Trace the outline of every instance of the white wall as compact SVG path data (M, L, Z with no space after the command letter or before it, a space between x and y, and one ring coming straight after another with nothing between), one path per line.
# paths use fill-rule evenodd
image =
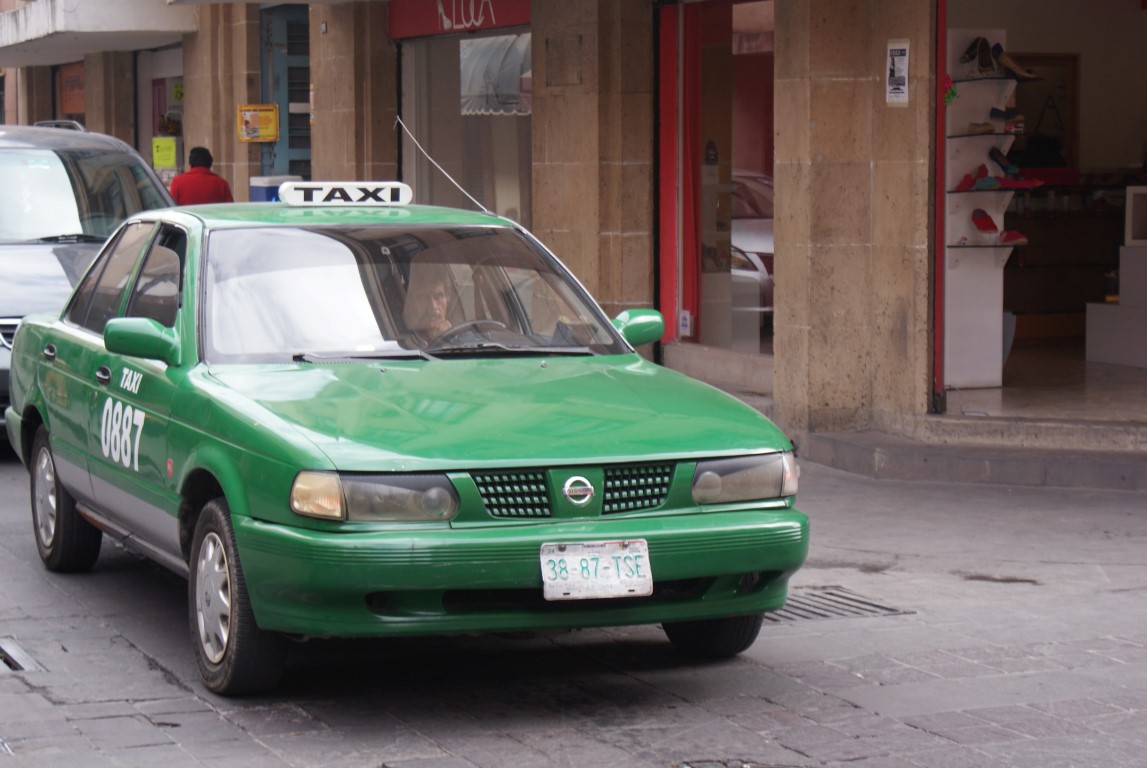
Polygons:
M1009 51L1032 54L1079 53L1079 166L1089 170L1141 166L1147 149L1147 15L1140 0L947 0L949 28L997 28L1006 30Z

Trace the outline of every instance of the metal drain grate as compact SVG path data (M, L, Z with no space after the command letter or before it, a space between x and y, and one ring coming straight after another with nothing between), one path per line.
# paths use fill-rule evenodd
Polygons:
M851 618L913 614L912 610L904 610L882 604L839 586L827 586L823 587L798 587L791 589L786 604L782 609L765 614L766 619L773 622L781 622L816 619Z
M11 638L0 638L0 673L8 670L15 671L45 671L39 664Z

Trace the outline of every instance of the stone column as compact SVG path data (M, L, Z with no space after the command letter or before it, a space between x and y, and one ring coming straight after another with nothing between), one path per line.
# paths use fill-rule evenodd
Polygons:
M927 410L929 380L929 233L933 60L933 4L909 0L784 0L776 5L776 247L775 398L779 422L791 434L868 428ZM907 108L885 105L884 81L888 40L908 38L911 48L911 98Z
M28 67L7 70L10 79L6 88L6 101L11 99L13 103L14 115L12 122L23 125L31 125L38 121L52 119L54 113L52 78L51 67ZM8 96L8 92L13 92L12 96ZM10 110L7 115L13 115Z
M89 130L112 135L131 145L135 145L135 85L131 52L105 52L84 56L84 125Z
M397 82L397 48L388 36L388 7L385 3L358 2L342 5L312 5L310 12L311 75L314 86L314 124L312 128L312 176L317 179L397 179L397 135L395 124L398 105Z
M564 2L533 1L531 8L533 72L533 229L574 272L611 315L629 307L651 307L653 302L653 118L653 15L646 0L568 0Z
M213 170L230 181L236 201L247 200L249 178L261 170L260 144L239 142L236 124L237 106L247 103L258 103L261 99L260 75L259 16L258 6L240 3L204 5L198 8L198 32L184 36L183 48L184 66L184 152L195 146L206 146L215 158Z

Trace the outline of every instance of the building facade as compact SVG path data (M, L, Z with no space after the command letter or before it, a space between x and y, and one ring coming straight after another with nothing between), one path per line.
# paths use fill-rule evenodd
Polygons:
M0 0L0 46L6 123L78 117L88 128L117 135L176 172L191 146L207 145L240 198L285 174L317 179L401 178L414 184L418 201L468 206L468 198L526 224L566 262L611 315L630 307L657 307L666 317L667 334L652 353L666 364L741 393L770 397L771 416L798 442L815 433L869 429L920 438L947 411L945 282L954 257L945 250L947 129L944 123L949 31L954 0L701 0L367 0L306 4L132 0L71 4L43 0ZM772 210L741 213L755 184ZM1130 15L1129 0L1105 0L1116 14ZM769 245L749 244L765 220ZM99 20L83 15L96 5L104 9ZM985 26L999 23L983 8ZM108 31L108 17L125 28Z

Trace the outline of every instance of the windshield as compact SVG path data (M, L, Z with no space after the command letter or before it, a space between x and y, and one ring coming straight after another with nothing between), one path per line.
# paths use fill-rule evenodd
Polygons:
M5 149L0 155L0 241L23 241L64 236L85 235L102 240L107 238L126 217L139 211L169 205L161 189L147 172L139 158L126 152L110 152L106 150L62 151L27 149Z
M608 321L559 264L519 232L506 227L388 227L259 228L213 231L208 244L205 297L204 354L209 362L319 361L332 358L531 354L614 354L627 351Z

